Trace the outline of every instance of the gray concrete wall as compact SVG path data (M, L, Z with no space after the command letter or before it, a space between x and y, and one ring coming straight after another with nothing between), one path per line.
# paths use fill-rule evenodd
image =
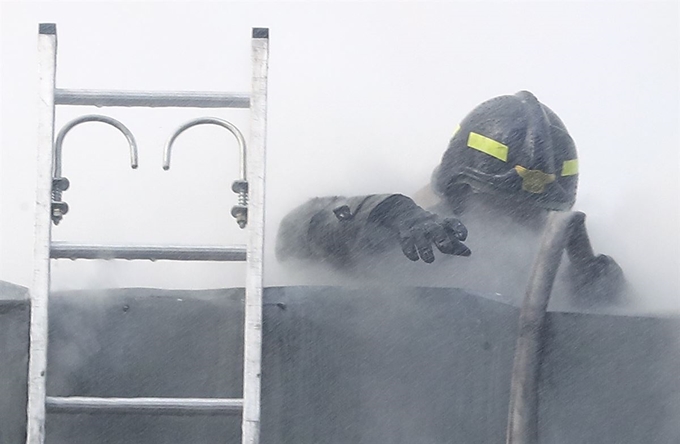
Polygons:
M28 352L28 341L30 313L27 290L21 287L0 281L0 444L24 443L26 431L25 425L26 419Z
M414 289L406 291L326 288L274 288L266 290L264 316L263 409L263 443L373 443L454 442L485 443L502 441L507 413L509 375L517 317L513 308L454 291ZM239 396L241 383L242 291L232 290L201 292L165 292L150 290L125 290L106 293L70 293L53 296L48 383L49 395L120 396ZM108 443L196 443L237 442L240 425L238 418L197 418L55 415L48 418L48 443L89 443L103 440Z
M510 376L518 315L516 308L456 290L436 289L290 287L266 289L264 315L263 409L262 443L425 443L504 443ZM240 396L242 339L242 291L233 289L198 292L129 289L104 292L69 292L52 297L48 375L48 395L234 397ZM680 320L551 313L541 391L541 442L551 444L574 443L652 443L677 444L680 439L677 417L680 412L679 336ZM239 417L181 417L54 414L47 419L47 444L108 442L125 444L239 442Z
M542 442L554 444L592 443L651 443L680 444L680 319L663 319L550 313L550 331L542 370L541 421Z

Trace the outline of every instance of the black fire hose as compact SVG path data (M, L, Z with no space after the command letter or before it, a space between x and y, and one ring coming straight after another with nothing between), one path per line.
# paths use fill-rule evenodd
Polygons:
M541 351L546 314L551 292L565 247L570 260L577 266L581 261L585 262L595 257L585 227L585 214L580 212L550 212L534 265L520 313L518 337L515 352L511 383L510 400L506 444L538 444L538 401L539 372L541 364Z

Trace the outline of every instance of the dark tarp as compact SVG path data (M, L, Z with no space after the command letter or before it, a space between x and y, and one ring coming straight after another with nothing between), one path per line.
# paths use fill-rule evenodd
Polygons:
M24 443L26 438L25 434L27 391L28 352L28 342L30 314L27 289L15 285L0 281L0 444Z
M507 418L509 386L518 317L517 308L458 290L435 288L389 288L285 287L265 290L264 322L262 444L372 443L503 443ZM241 388L242 322L242 290L181 291L131 289L58 293L51 298L48 396L100 396L239 397ZM550 313L540 398L541 443L677 444L680 440L680 339L680 319ZM128 444L239 442L240 417L183 417L51 414L47 422L47 444L123 443Z

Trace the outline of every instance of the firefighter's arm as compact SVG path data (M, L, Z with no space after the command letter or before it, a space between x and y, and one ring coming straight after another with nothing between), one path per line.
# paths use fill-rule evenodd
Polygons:
M381 203L392 195L366 195L368 196L345 197L339 196L315 198L296 208L284 217L279 227L276 245L276 256L281 262L292 258L300 259L326 261L338 266L348 265L354 257L361 255L363 250L376 249L386 235L382 227L369 223L369 215ZM372 243L360 242L363 238L373 239Z
M337 266L348 266L357 259L399 245L410 260L422 260L428 263L434 261L433 244L444 254L469 255L470 251L462 242L467 237L467 230L456 218L441 219L421 208L406 196L395 194L391 195L373 195L347 198L342 197L313 198L286 216L280 226L277 242L277 257L281 260L292 258L327 261Z

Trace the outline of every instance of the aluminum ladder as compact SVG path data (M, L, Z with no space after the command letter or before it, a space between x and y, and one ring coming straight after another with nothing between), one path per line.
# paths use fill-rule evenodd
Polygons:
M260 416L264 216L264 201L268 52L269 37L267 28L252 28L252 88L250 93L192 92L171 92L76 90L56 88L56 61L57 45L56 24L44 23L39 25L38 48L40 76L39 82L37 182L34 263L34 274L31 291L31 305L26 444L42 444L45 439L45 414L51 412L70 413L91 412L186 414L242 414L242 443L259 444ZM50 260L59 258L221 261L246 261L243 399L197 398L126 398L46 397L46 382L48 326L48 299L50 291ZM112 125L124 133L130 145L132 168L136 167L136 146L133 135L117 120L105 116L89 115L76 119L65 126L54 140L55 105L134 107L250 108L250 138L246 157L245 141L237 128L223 120L210 117L195 119L181 126L169 140L165 148L164 169L169 168L170 150L175 137L187 128L200 124L212 124L224 127L236 135L241 151L241 176L232 187L239 195L238 205L231 209L242 229L248 224L247 246L225 247L203 246L194 247L178 246L81 245L51 242L51 227L60 221L69 208L61 199L61 193L68 188L68 181L61 177L61 144L66 133L77 124L89 121L98 121Z

